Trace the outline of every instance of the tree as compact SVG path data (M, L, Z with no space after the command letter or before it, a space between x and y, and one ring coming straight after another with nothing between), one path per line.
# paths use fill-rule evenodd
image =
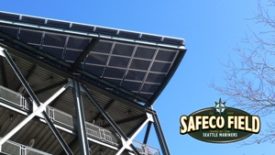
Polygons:
M218 91L234 100L240 107L262 116L275 114L275 11L275 0L271 0L266 3L262 2L258 2L258 15L252 20L256 21L257 31L250 34L246 37L245 42L241 47L236 50L239 56L237 61L230 61L226 66L226 85L222 87L215 87ZM275 142L275 124L269 124L269 131L264 131L263 134L253 141L253 143L271 142Z

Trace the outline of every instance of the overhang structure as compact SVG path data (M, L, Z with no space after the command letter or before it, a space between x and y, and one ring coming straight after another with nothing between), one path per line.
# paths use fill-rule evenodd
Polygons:
M32 154L79 154L83 155L94 154L118 154L132 154L157 155L159 150L150 148L147 142L152 126L154 126L160 145L162 154L169 155L169 150L164 137L157 114L151 107L174 73L185 53L185 47L182 39L130 31L83 24L4 12L0 12L0 110L2 114L0 118L0 148L3 153L23 155ZM143 142L137 143L133 141L145 126L146 130Z

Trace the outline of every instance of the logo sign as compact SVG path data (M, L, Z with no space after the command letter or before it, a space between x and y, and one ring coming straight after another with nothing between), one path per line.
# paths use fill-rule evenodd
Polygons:
M252 134L256 134L260 132L261 124L260 118L256 115L252 115L242 110L230 107L225 106L225 101L224 103L221 99L217 102L215 102L215 106L199 110L189 115L190 116L182 115L180 118L180 134L185 135L183 134L188 134L194 138L203 141L213 143L227 143L239 141L244 139L252 135Z

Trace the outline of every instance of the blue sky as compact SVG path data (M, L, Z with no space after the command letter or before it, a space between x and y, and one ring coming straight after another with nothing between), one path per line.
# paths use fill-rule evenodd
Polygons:
M250 32L256 28L255 22L250 19L257 14L257 0L209 0L205 1L199 0L158 0L149 0L130 1L124 0L108 1L104 0L98 1L85 0L81 1L63 0L53 1L55 0L39 1L31 0L27 1L1 0L0 10L5 11L32 15L78 22L99 25L157 34L179 37L184 38L186 42L187 52L175 75L154 105L154 107L158 112L171 154L175 155L190 154L194 155L209 154L220 154L227 155L231 154L240 155L270 155L274 147L272 144L258 144L243 146L242 143L224 144L211 144L198 141L187 135L183 136L179 134L179 117L183 114L189 114L199 109L211 106L222 96L209 86L213 83L220 85L224 85L224 74L225 68L221 65L229 59L236 59L236 53L233 49L242 45L242 39ZM153 145L157 145L154 140L154 135L150 140ZM229 105L235 104L229 101Z

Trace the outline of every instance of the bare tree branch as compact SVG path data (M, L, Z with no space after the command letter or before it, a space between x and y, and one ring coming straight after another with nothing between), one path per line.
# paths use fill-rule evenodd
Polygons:
M251 35L253 37L246 37L244 47L236 50L239 57L238 61L230 61L226 66L226 86L221 87L213 86L216 90L229 97L237 103L240 107L262 116L270 115L275 113L275 12L270 11L270 9L275 9L275 0L269 0L265 6L261 0L258 4L258 15L254 19L256 23L262 25L259 27L263 29L256 32L252 32ZM257 143L268 142L275 143L275 124L271 124L273 125L269 125L270 131L264 131L262 135L251 143Z

